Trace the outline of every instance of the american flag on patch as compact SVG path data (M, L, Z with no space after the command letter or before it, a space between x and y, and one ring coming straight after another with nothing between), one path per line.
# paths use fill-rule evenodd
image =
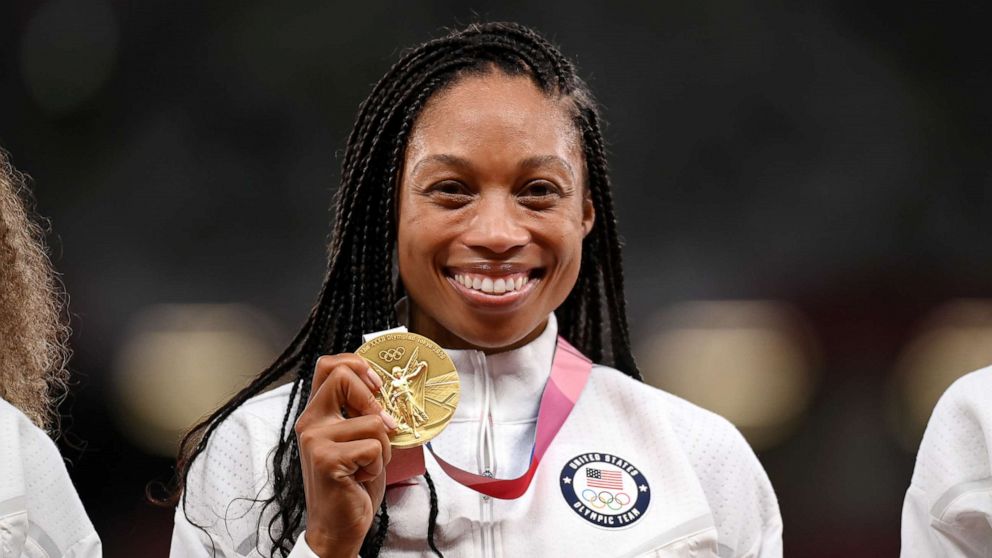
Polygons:
M623 474L619 471L614 471L591 468L586 468L586 483L588 487L609 489L614 490L623 490Z

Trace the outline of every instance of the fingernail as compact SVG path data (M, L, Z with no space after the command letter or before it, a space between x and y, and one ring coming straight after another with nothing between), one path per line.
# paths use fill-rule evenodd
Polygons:
M367 375L376 387L381 389L382 385L382 381L378 374L369 367L366 371Z
M394 430L397 428L397 424L394 418L385 411L380 411L380 415L385 424L390 430Z

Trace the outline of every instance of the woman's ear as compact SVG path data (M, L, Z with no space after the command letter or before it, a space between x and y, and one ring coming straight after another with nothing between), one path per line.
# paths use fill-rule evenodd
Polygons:
M595 220L595 209L590 194L587 193L583 198L583 218L582 222L583 230L583 237L587 236L592 230Z

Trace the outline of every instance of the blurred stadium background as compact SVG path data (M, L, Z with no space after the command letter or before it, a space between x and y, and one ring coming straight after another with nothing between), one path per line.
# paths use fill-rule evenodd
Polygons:
M0 143L33 179L39 211L52 219L51 243L72 301L76 382L60 447L110 557L167 554L172 514L144 503L145 483L169 478L178 434L263 366L302 322L320 283L339 158L357 106L402 48L474 18L517 20L541 29L574 58L605 107L637 353L648 380L731 418L755 445L781 500L788 556L894 557L898 550L900 509L920 435L937 396L959 375L992 362L992 201L988 160L992 139L992 73L985 36L990 12L986 3L740 3L713 1L644 5L598 2L317 2L195 2L80 0L6 0L0 7Z

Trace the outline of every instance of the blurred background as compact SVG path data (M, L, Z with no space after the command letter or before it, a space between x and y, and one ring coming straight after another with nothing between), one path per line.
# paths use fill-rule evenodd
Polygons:
M539 28L573 58L604 105L637 354L648 380L729 417L749 437L776 488L784 517L787 556L893 557L898 553L900 512L922 430L938 395L959 375L992 362L992 215L988 155L992 142L992 66L988 65L987 3L757 2L704 1L647 5L556 0L539 3L262 1L210 2L75 0L5 0L0 6L0 141L20 169L32 174L39 212L52 219L51 245L72 301L75 386L60 447L109 556L166 556L173 514L144 502L145 483L170 479L178 434L262 368L304 320L322 279L331 195L337 183L341 153L358 105L402 49L472 19L513 19Z

